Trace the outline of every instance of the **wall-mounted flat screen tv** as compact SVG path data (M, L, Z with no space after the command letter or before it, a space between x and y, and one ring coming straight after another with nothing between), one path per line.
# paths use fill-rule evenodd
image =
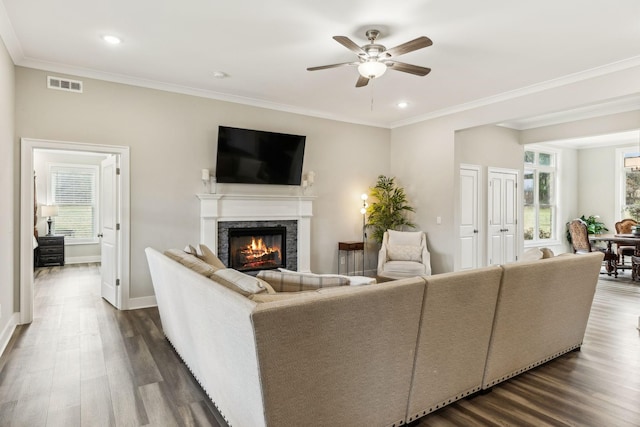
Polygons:
M219 125L216 167L216 180L220 183L270 184L281 185L300 185L301 181L304 151L306 137L302 136L222 126Z

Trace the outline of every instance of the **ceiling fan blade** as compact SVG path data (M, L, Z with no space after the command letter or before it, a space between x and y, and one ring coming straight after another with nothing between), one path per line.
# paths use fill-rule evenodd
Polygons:
M420 76L424 76L428 74L431 70L430 68L409 64L393 61L388 61L390 62L385 62L390 69Z
M346 63L340 63L321 66L311 67L307 68L308 71L314 71L332 68L335 68L345 66L351 66L358 65L361 63L359 62L350 62Z
M427 47L432 45L433 43L427 36L422 36L415 39L402 44L387 50L384 52L389 56L387 57L392 57L404 54L420 49Z
M362 54L366 55L366 53L363 49L350 39L348 37L344 36L334 36L333 39L344 46L348 49L354 52L359 55L363 55Z
M360 74L356 84L356 88L361 87L363 87L367 85L370 79L362 76Z

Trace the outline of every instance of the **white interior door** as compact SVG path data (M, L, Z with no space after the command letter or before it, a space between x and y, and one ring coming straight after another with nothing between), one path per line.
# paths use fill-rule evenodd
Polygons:
M518 171L500 170L502 171L489 170L488 177L488 203L487 214L488 218L487 257L488 265L502 264L515 261L517 257L517 247L518 243L517 232L517 191Z
M504 262L512 262L517 260L517 247L518 243L517 234L517 187L518 173L505 173L503 179L504 198L503 213L503 228Z
M113 155L101 162L100 210L100 231L98 235L101 239L101 293L102 297L117 308L120 308L120 300L118 291L119 247L119 216L118 161L118 156Z
M460 211L459 242L459 270L467 270L474 269L479 267L479 177L480 171L478 167L461 167L460 172Z

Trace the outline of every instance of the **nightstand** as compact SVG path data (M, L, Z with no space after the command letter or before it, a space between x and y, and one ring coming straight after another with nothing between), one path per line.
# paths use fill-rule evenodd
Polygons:
M65 259L64 240L64 236L57 236L53 235L51 236L42 236L38 237L39 253L38 259L39 259L38 265L40 267L53 264L57 264L64 266Z

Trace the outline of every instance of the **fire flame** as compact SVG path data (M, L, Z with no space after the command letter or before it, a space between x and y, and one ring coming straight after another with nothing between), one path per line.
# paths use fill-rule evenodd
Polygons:
M267 254L275 253L277 252L280 257L280 248L276 246L272 247L267 246L261 237L257 241L254 236L252 239L251 244L246 247L246 250L251 254L250 257L255 258L259 258Z

